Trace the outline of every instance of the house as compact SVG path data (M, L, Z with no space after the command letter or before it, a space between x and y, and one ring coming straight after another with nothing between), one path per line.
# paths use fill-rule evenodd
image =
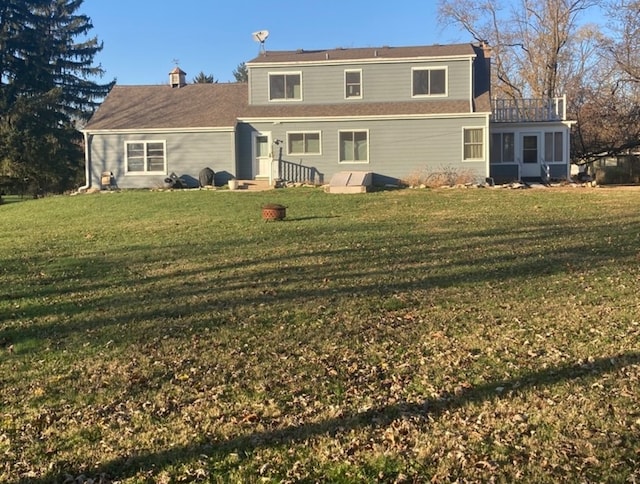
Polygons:
M161 185L172 172L196 186L199 172L207 166L216 172L215 184L222 185L232 178L301 181L325 184L334 174L345 171L371 172L374 184L396 183L418 173L458 172L480 182L491 176L497 181L569 177L569 123L566 119L564 98L545 102L533 100L518 104L490 98L490 49L485 45L457 44L427 46L332 49L328 50L264 51L247 63L249 83L209 84L186 84L184 72L177 68L169 74L170 84L153 86L115 86L84 128L87 186L100 186L102 173L110 173L115 184L122 188L148 188Z

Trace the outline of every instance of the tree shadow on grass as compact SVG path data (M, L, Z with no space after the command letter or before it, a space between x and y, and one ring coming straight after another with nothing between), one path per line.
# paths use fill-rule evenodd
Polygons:
M581 384L586 385L591 380L605 374L618 371L626 367L640 363L640 352L629 352L596 359L589 363L572 363L528 373L517 379L490 382L472 387L458 395L452 395L448 398L430 398L418 403L403 402L354 413L323 421L254 433L219 442L212 442L203 437L199 442L158 452L141 453L108 461L93 469L93 474L111 480L119 480L132 477L141 472L157 472L166 466L189 462L199 456L233 452L244 453L257 449L292 444L323 435L331 436L340 432L363 428L378 428L388 426L396 419L406 417L428 417L436 420L442 413L476 403L510 398L514 394L576 380L584 380ZM62 475L53 472L29 483L41 484L64 480ZM67 469L64 473L73 476L81 473Z
M107 253L92 250L84 254L64 257L51 263L49 254L34 254L25 273L7 285L6 304L0 304L0 321L31 321L27 324L0 325L0 348L48 338L57 343L68 337L101 331L104 341L131 344L131 333L119 330L134 321L159 321L194 318L201 314L221 312L219 320L201 323L210 326L222 325L229 309L286 304L305 304L315 299L320 305L329 299L337 304L354 295L374 298L461 285L511 282L515 284L538 277L609 265L611 261L636 256L636 250L633 244L601 244L591 225L571 228L576 242L568 246L561 235L568 230L562 225L539 224L522 229L477 229L458 234L447 231L428 235L421 232L370 239L369 222L350 223L347 219L341 229L352 228L348 235L329 245L315 242L308 245L301 242L285 251L263 251L236 259L229 247L256 245L257 236L201 242L197 251L192 250L196 243L190 239L166 246L141 243L125 252ZM7 258L0 261L7 274L22 274L25 260ZM309 227L304 228L302 239L315 240L325 236L328 225ZM625 233L631 238L639 229L634 220L626 221ZM181 269L171 257L180 254L190 264L188 270ZM287 238L272 234L271 244L287 246ZM200 263L199 256L205 254L215 254ZM295 227L298 219L284 225ZM589 254L589 258L580 258L575 254Z

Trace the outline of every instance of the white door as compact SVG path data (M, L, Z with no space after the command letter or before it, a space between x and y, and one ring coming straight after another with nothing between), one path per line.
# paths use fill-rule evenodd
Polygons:
M540 152L540 137L539 133L522 133L520 139L520 145L521 177L541 177Z
M272 153L271 132L261 132L259 133L254 133L253 140L254 178L269 178L271 173L272 163Z

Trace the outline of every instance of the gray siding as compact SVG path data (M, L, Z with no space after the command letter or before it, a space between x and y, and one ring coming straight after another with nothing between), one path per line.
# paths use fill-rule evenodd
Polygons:
M383 120L351 121L282 122L276 125L269 123L257 123L239 126L239 166L251 166L251 134L253 130L271 132L272 139L280 139L285 141L282 159L287 163L311 169L318 175L320 182L328 183L332 175L341 171L370 171L382 177L403 180L417 173L426 174L441 171L446 168L473 173L478 181L483 181L488 175L488 160L473 162L462 162L463 127L478 127L485 128L485 152L488 152L488 133L486 129L486 116L470 116L462 118L405 119ZM339 158L339 134L340 130L368 130L369 152L369 163L340 163ZM297 131L321 131L321 155L287 155L287 133ZM242 173L242 177L249 177L250 173Z
M163 186L165 177L174 172L190 183L197 185L199 172L206 167L213 169L216 174L216 184L222 184L236 173L236 157L235 134L232 130L224 132L188 133L102 134L89 135L89 151L91 159L91 186L99 188L101 172L108 171L113 172L118 188L153 188ZM162 175L134 175L125 173L125 141L151 141L166 141L167 171Z
M268 73L287 72L302 72L302 104L318 104L370 102L394 102L412 100L412 68L419 67L447 68L448 88L448 100L465 100L470 98L470 59L461 59L448 61L381 63L358 63L338 65L332 65L269 67L250 67L250 103L256 105L275 104L268 101ZM344 100L344 70L361 69L362 73L361 79L363 98ZM296 103L299 101L286 101L285 103Z

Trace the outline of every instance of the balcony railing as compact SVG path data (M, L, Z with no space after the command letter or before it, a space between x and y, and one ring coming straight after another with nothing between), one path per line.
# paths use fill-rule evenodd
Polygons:
M565 96L548 99L524 99L520 100L510 99L493 99L492 106L492 122L529 122L552 121L562 121L566 120L566 94Z

